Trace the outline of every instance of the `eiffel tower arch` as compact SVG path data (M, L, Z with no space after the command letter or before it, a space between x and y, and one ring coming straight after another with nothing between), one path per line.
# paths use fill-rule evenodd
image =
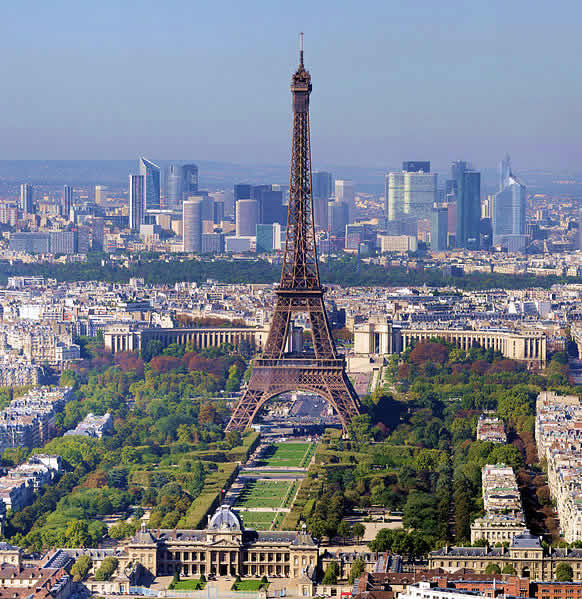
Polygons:
M262 406L271 398L285 392L302 391L316 393L329 402L339 417L345 433L353 417L360 413L359 399L346 373L344 356L338 354L331 332L324 304L325 289L320 283L314 225L311 173L311 159L309 113L309 99L312 88L310 75L303 63L303 38L301 33L300 64L292 79L291 87L293 102L293 133L286 242L280 284L275 290L276 303L267 341L262 355L255 360L248 386L238 403L227 426L227 430L239 430L250 426ZM306 351L297 352L289 351L288 340L293 318L298 313L307 314L310 323L311 345Z

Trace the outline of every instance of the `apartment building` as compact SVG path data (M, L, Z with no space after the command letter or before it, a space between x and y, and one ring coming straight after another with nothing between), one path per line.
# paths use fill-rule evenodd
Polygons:
M512 468L503 464L487 465L482 468L482 488L485 516L477 519L471 524L471 542L475 544L476 540L485 539L491 545L501 544L512 541L515 536L524 534L528 532L525 522L520 493L517 484L516 478Z
M548 483L552 497L555 500L560 522L560 528L565 540L570 543L582 540L582 405L578 396L561 396L551 392L541 392L537 399L535 433L539 457L547 462Z

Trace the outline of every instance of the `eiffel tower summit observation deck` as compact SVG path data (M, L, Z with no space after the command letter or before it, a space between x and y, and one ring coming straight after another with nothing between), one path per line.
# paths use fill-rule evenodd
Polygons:
M243 429L250 426L263 404L273 397L285 392L302 391L318 394L331 404L338 416L345 433L353 417L359 414L360 405L358 397L346 373L344 357L338 354L330 329L323 298L325 290L320 281L314 226L314 215L311 176L311 155L309 113L310 94L312 89L310 72L305 69L303 51L303 34L301 34L300 61L291 83L293 114L293 131L286 244L282 268L280 284L276 289L276 304L263 354L255 360L247 389L236 407L226 430ZM294 316L299 313L307 314L310 325L311 338L301 353L287 352L289 334Z

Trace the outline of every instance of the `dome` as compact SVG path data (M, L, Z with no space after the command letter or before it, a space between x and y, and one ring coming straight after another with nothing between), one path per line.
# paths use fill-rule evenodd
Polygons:
M221 505L211 518L208 525L208 529L213 530L242 530L241 522L236 514L231 510L229 505Z

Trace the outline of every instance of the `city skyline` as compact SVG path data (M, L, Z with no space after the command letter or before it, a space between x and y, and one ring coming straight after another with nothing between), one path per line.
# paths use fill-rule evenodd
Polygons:
M509 7L497 1L472 9L470 16L458 10L457 1L438 7L424 1L412 7L372 2L364 11L319 2L306 20L302 12L255 1L244 12L233 2L224 12L175 1L172 10L151 9L136 15L131 7L107 2L81 10L69 1L28 14L19 6L8 7L7 19L18 32L25 23L31 41L24 48L8 33L2 41L8 55L2 69L9 92L0 101L6 145L0 158L123 158L137 154L190 156L235 162L286 163L288 130L284 90L299 31L304 30L318 84L314 90L312 120L315 164L395 165L406 155L427 156L438 171L459 155L469 156L477 164L492 164L506 150L533 168L576 168L581 128L575 117L581 91L576 60L580 48L573 27L582 9L575 3L567 2L570 18L565 23L540 3L513 2ZM255 95L238 94L250 65L262 72ZM155 72L174 79L173 93L161 95ZM195 57L199 76L178 77L178 72ZM180 35L195 17L198 24L196 37ZM56 36L44 36L45 27L54 29ZM342 80L349 71L352 85L346 86ZM549 43L531 44L536 37ZM389 18L390 30L382 25ZM51 82L64 79L58 87ZM149 39L147 44L132 39Z

